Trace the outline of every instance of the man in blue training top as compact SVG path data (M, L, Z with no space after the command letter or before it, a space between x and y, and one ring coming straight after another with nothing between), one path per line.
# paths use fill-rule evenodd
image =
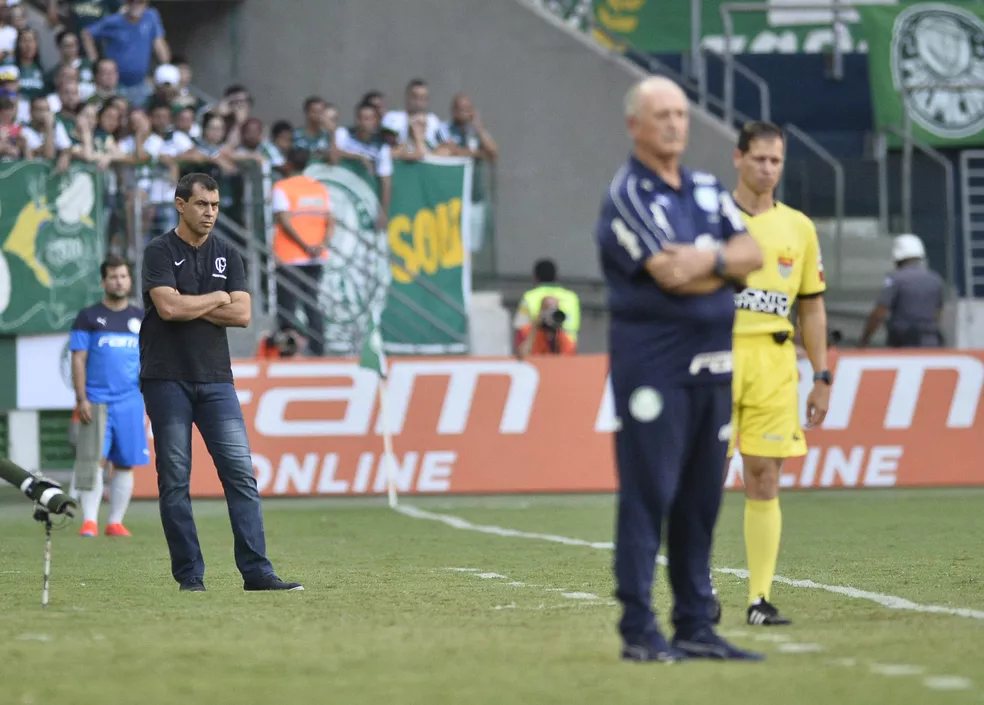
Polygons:
M108 460L113 466L109 495L110 504L106 536L130 536L122 523L132 495L134 481L131 468L149 463L143 399L139 387L139 333L144 311L128 303L132 282L129 266L121 257L109 256L100 266L104 295L103 301L80 311L70 333L70 348L72 352L72 376L76 399L76 413L80 421L73 478L73 494L78 493L83 513L82 536L98 536L98 512L103 493L102 464Z
M735 287L763 263L760 248L748 233L730 196L713 175L684 169L679 163L689 132L689 103L679 86L664 77L650 77L636 84L626 96L626 123L634 144L632 157L617 173L604 200L596 230L610 308L610 358L612 387L620 425L614 445L620 485L614 563L616 594L624 609L619 626L624 645L622 658L635 661L672 661L683 658L760 660L762 656L732 646L713 631L711 619L714 606L709 571L712 537L723 493L721 473L730 437L732 350ZM651 590L664 521L667 526L669 573L674 598L672 646L661 634L651 607Z

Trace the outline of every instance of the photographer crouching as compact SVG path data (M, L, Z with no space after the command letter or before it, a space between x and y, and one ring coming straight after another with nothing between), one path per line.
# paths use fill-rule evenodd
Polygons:
M260 359L285 359L292 358L298 355L304 344L304 337L293 328L283 328L272 333L265 335L260 341L256 356Z
M518 341L517 355L520 360L532 355L575 355L577 350L576 341L563 329L567 316L559 307L556 297L548 296L543 298L536 318L532 323L522 327L517 332Z

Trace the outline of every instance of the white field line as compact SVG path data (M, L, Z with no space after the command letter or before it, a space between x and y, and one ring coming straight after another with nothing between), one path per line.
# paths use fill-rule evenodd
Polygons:
M854 599L868 600L890 609L928 613L944 614L972 619L984 620L984 611L972 609L920 604L901 597L871 592L848 586L826 585L810 580L796 580L776 575L775 582L799 588L818 589ZM521 538L601 550L612 550L615 546L610 542L592 542L579 539L549 534L527 532L491 525L476 524L462 518L451 515L435 513L400 503L394 508L397 512L411 518L436 521L456 529L513 538ZM747 580L748 574L745 569L725 568L713 568L714 572L728 574ZM665 565L666 557L658 556L659 563Z

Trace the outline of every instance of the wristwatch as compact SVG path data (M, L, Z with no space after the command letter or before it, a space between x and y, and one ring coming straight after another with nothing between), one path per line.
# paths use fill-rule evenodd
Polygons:
M726 276L726 262L722 253L718 251L715 258L714 275L725 280Z
M827 384L828 386L832 384L832 376L830 370L825 370L818 372L814 373L813 378L814 382L821 381Z

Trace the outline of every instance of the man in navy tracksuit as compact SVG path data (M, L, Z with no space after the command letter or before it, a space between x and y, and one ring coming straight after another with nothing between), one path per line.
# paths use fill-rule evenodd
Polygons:
M738 649L712 631L713 596L708 572L712 538L722 496L722 471L730 435L733 297L743 278L761 266L762 252L747 231L730 196L713 175L680 168L679 159L686 145L689 125L688 102L680 88L666 78L650 77L635 85L626 98L627 124L634 144L633 155L616 175L602 205L596 232L609 299L611 377L620 430L616 434L616 459L620 484L614 566L617 596L624 608L619 627L624 642L623 659L638 661L671 661L688 657L758 660L763 656ZM666 526L670 580L674 596L672 645L659 632L651 606L652 580L664 522Z

